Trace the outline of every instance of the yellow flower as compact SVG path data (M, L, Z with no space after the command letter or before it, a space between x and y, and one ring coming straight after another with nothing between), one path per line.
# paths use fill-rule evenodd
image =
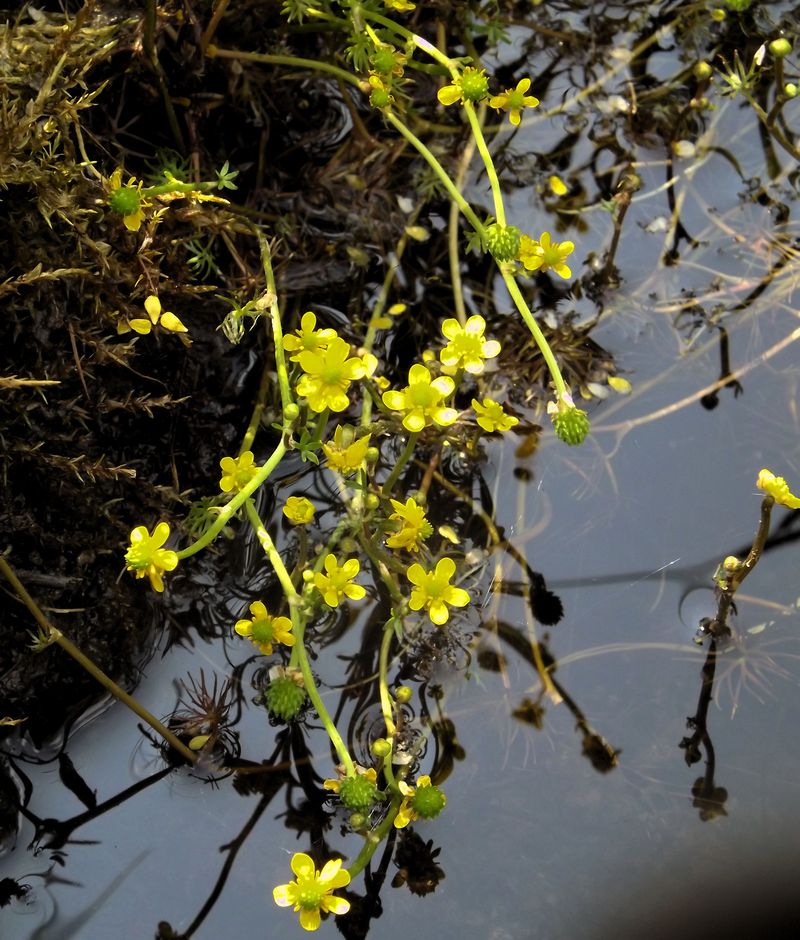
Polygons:
M137 526L130 534L130 546L125 556L127 570L134 571L137 578L149 577L153 589L160 593L164 590L162 575L166 571L173 571L178 563L178 557L175 552L162 547L169 537L171 529L167 523L160 522L156 526L151 536L146 526Z
M417 611L425 608L431 620L435 625L440 626L447 622L449 615L448 605L456 607L465 607L470 601L469 594L463 589L452 586L450 582L456 570L455 562L450 557L443 557L437 564L435 570L426 571L418 562L407 568L407 578L414 586L409 603L411 610Z
M422 364L414 364L409 371L409 384L403 391L391 390L383 393L382 400L388 409L404 413L403 426L412 433L417 432L434 423L444 427L454 423L459 413L455 409L442 406L442 400L454 391L454 381L449 377L443 376L433 380L430 371Z
M220 467L223 473L219 483L221 491L225 493L238 492L250 481L260 468L254 464L254 454L249 450L244 452L235 458L225 457L220 460Z
M144 335L149 334L156 324L171 332L186 333L188 331L184 324L172 312L162 312L161 302L156 295L149 295L143 303L149 319L140 318L129 321L129 326L138 333Z
M529 107L536 107L540 102L536 97L525 95L531 84L530 78L525 78L519 81L515 89L508 89L500 95L494 96L490 99L489 106L498 110L509 111L509 117L512 124L516 126L520 124L522 109Z
M294 912L300 911L300 924L305 930L312 931L319 928L321 920L320 912L330 912L336 915L346 914L351 904L345 899L331 895L333 891L350 883L350 873L342 867L342 859L329 860L320 871L316 870L313 860L305 853L294 853L291 862L291 867L296 877L296 881L273 888L273 897L276 904L282 907L294 906Z
M417 552L421 547L421 543L432 534L433 528L428 520L424 510L411 496L405 504L394 499L390 500L394 512L389 516L389 520L401 522L401 528L387 538L387 547L394 549L404 549L410 552Z
M304 374L297 386L297 393L307 400L310 408L319 414L327 409L336 412L344 411L350 403L347 394L351 382L364 376L365 368L363 361L358 358L348 358L350 349L349 344L336 335L328 344L326 349L315 352L306 350L299 353L298 360Z
M251 620L243 619L237 621L234 627L236 633L248 639L265 655L270 655L273 650L273 643L278 643L289 646L293 646L295 642L295 636L291 633L292 627L290 619L284 616L275 617L269 614L264 604L260 600L248 605L252 616Z
M486 326L484 318L479 315L472 315L463 328L455 318L446 319L442 325L442 333L449 342L440 352L440 361L448 368L462 368L471 374L481 374L484 369L485 359L496 357L500 351L500 343L495 340L484 340L484 333Z
M289 496L283 509L283 513L292 525L304 525L312 522L316 511L314 505L305 497Z
M501 404L489 398L485 398L482 404L473 398L472 405L476 413L478 425L484 430L490 433L498 431L505 431L509 430L518 424L519 420L515 417L508 415Z
M324 563L326 574L317 571L314 575L314 584L328 606L335 607L346 597L356 600L363 598L366 593L364 586L352 583L360 570L360 562L354 558L346 560L340 567L334 554L327 554Z
M563 196L568 192L568 188L561 178L556 175L551 175L548 180L551 191L558 196Z
M551 235L544 231L538 241L526 235L522 235L518 258L529 271L539 270L544 272L551 268L561 277L566 279L572 276L571 268L563 262L574 251L574 242L566 241L561 243L551 242Z
M403 800L394 821L395 828L404 828L411 822L418 820L421 816L425 818L433 818L439 814L446 804L445 794L436 786L432 785L430 775L422 775L418 779L414 788L402 781L398 781L398 787L403 795Z
M129 231L138 231L145 216L144 209L151 204L141 196L142 183L131 177L126 185L122 186L122 168L117 168L108 180L109 194L108 204L113 211L123 216L123 222Z
M309 311L302 316L300 327L295 333L284 336L283 345L286 351L294 354L289 357L293 361L299 361L299 357L302 352L319 352L325 349L333 338L337 336L336 330L329 328L316 330L316 317L313 312Z
M488 81L486 77L485 70L467 66L460 75L453 79L452 83L439 89L437 96L440 103L446 106L465 101L478 102L488 95Z
M344 475L353 473L360 469L364 463L369 445L371 433L355 440L355 430L349 425L344 427L339 424L334 431L333 441L321 445L328 462L328 466Z
M323 781L323 789L328 790L334 793L339 794L343 780L346 779L346 773L343 766L339 765L336 769L338 775L336 779L327 779ZM375 768L365 768L357 763L354 763L356 774L363 777L375 785L378 777Z
M800 508L800 498L792 494L787 483L783 477L776 477L769 469L762 469L759 474L757 481L757 487L763 491L766 495L770 496L779 504L791 509L795 509Z

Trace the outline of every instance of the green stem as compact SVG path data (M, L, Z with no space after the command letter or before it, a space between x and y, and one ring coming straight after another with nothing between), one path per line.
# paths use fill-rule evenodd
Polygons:
M52 625L22 584L4 557L0 556L0 570L49 639L53 640L112 695L125 705L162 737L167 743L191 764L196 764L199 756L189 748L172 732L108 676L74 644Z
M467 115L472 134L484 164L492 192L496 222L502 226L506 225L505 209L499 181L494 163L488 148L473 104L469 101L464 101L464 109Z
M214 48L213 54L209 51L209 57L227 58L266 64L283 65L331 74L357 87L361 88L361 83L357 76L338 67L320 60L297 57L286 55L248 52L229 49Z
M284 416L288 405L293 404L289 383L283 343L283 333L275 279L271 261L271 255L268 241L262 232L258 229L257 234L260 247L261 257L268 292L275 298L270 305L270 316L273 334L273 338L277 373Z
M379 656L379 690L382 710L387 734L387 738L391 739L396 730L394 721L391 697L388 688L388 667L389 651L395 623L393 616L384 627Z
M269 477L287 451L287 445L281 440L267 461L247 484L220 510L217 520L200 538L190 545L177 553L179 560L190 557L209 545L225 527L238 510Z
M556 388L557 395L559 399L568 393L566 385L563 378L557 361L545 337L527 305L524 298L514 277L503 265L499 265L500 271L507 288L517 308L535 340L545 360Z
M385 819L373 830L367 835L364 845L354 862L346 869L350 875L352 879L362 872L369 862L377 849L390 831L402 802L402 795L394 799Z
M484 228L473 209L459 191L435 156L391 110L385 110L384 116L398 131L420 154L432 168L453 200L457 203L461 211L469 221L477 232L483 236Z
M407 443L394 468L385 482L382 488L382 496L388 500L393 487L412 455L419 433L420 432L411 432L409 436Z

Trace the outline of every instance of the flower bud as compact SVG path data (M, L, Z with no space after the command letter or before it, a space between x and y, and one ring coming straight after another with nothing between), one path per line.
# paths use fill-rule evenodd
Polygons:
M405 704L409 702L413 696L413 690L407 686L400 686L395 691L395 698L398 704Z
M710 78L713 73L712 67L708 62L700 61L695 64L693 71L694 77L699 81L704 81Z
M792 52L792 47L790 42L786 39L780 36L769 43L769 50L772 56L776 58L783 58Z
M786 83L783 90L784 94L789 98L795 98L798 94L798 86L794 83Z
M300 414L300 408L295 402L289 402L284 409L283 413L286 421L291 422L296 421Z
M371 748L372 753L377 757L382 759L388 756L391 752L391 744L384 738L378 738L372 743Z

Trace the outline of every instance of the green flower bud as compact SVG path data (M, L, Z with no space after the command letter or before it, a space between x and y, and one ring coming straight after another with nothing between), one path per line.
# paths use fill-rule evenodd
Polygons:
M383 109L388 107L392 102L393 98L389 91L381 87L375 87L371 93L369 99L371 105L378 109Z
M368 448L367 448L365 456L368 463L373 463L378 460L379 453L379 449L373 446Z
M356 774L341 781L339 792L339 797L342 804L347 808L357 812L364 812L369 810L380 796L377 786L363 774Z
M697 80L702 81L709 79L713 73L712 65L704 61L700 61L695 64L693 71L694 76Z
M724 10L720 8L716 8L711 11L711 18L717 22L721 22L725 20L726 14Z
M265 692L265 699L268 710L272 716L287 721L297 716L306 701L306 692L290 678L285 676L279 676L270 683Z
M774 40L769 43L769 50L772 55L777 58L783 58L792 52L792 48L791 43L786 39L781 37Z
M284 417L287 421L292 422L296 421L300 414L300 408L296 403L290 402L284 409Z
M380 504L380 499L376 493L368 493L366 497L365 502L366 508L370 510L374 510L378 508Z
M412 808L421 818L430 819L437 817L440 813L446 804L446 799L445 794L436 786L433 785L429 786L416 788L410 802Z
M786 83L783 90L785 95L789 98L795 98L798 94L798 86L794 83Z
M107 203L113 212L126 216L134 214L139 210L141 203L140 195L137 189L127 187L123 187L112 192Z
M353 813L349 819L350 826L355 830L361 830L366 826L367 818L363 813Z
M397 62L394 49L388 46L381 46L369 59L370 64L375 71L383 75L388 75L392 73L396 66Z
M395 699L400 704L405 704L409 702L413 696L413 690L407 686L399 686L395 692Z
M582 443L589 431L590 426L588 416L586 412L573 406L562 411L559 411L551 416L556 433L560 440L569 445L578 445Z
M521 233L516 226L504 226L494 223L486 228L486 240L489 253L499 262L506 262L514 260L519 253Z
M378 738L372 743L371 748L372 753L377 757L382 759L388 756L391 752L391 744L384 738Z

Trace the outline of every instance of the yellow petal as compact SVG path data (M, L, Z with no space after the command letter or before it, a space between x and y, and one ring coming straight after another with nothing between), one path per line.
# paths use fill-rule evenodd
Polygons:
M157 323L162 311L160 301L156 295L149 295L144 302L145 309L153 324Z
M150 320L143 319L135 319L128 321L128 325L136 332L142 335L150 334L152 327Z
M177 332L186 333L188 330L178 317L170 312L166 312L161 316L160 325L164 328L173 332Z

